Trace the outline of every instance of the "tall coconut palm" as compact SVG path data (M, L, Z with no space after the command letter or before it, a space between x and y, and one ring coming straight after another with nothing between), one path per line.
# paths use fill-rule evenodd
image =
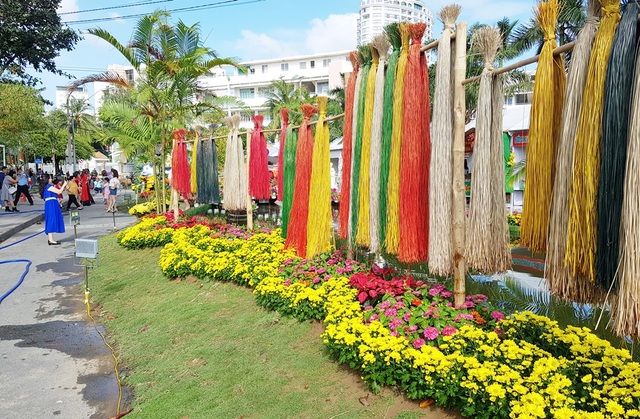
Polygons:
M162 168L166 159L171 127L176 124L184 126L190 116L203 107L194 101L196 93L204 91L199 83L199 78L209 73L212 68L223 65L239 66L234 59L228 58L220 58L215 51L204 46L200 34L199 24L189 26L180 21L175 25L168 23L169 13L158 10L151 15L144 16L137 22L130 42L125 46L107 31L100 29L91 29L87 32L102 39L119 51L140 76L140 80L136 83L134 95L139 106L139 113L148 117L151 124L157 124L160 129L150 131L157 135L154 140L160 147L160 160ZM112 72L106 72L78 80L71 85L71 89L90 82L100 81L109 83L133 90L133 85L119 75ZM157 209L164 211L165 196L162 197L162 208ZM160 172L164 183L164 170Z

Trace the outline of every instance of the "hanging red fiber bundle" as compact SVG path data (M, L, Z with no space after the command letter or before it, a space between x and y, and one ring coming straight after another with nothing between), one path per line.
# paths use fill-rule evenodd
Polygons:
M191 191L191 180L185 140L185 129L173 130L174 142L172 156L172 187L182 195L185 199L190 199Z
M353 72L349 76L345 93L345 111L343 133L343 144L342 159L343 163L342 172L342 180L340 197L339 226L339 233L341 238L346 239L348 234L349 218L349 209L351 193L352 142L354 103L356 91L356 81L359 70L358 59L358 51L353 51L348 54L353 67Z
M286 248L294 248L299 256L304 258L306 254L307 236L307 228L309 201L310 187L313 159L313 151L314 145L313 136L311 128L308 124L311 117L318 112L317 108L309 104L305 104L300 107L305 117L299 129L298 146L296 156L296 171L292 206L285 245Z
M284 175L284 154L286 134L289 123L288 111L287 107L280 110L280 114L282 122L282 126L280 136L280 141L277 168L278 171L277 176L277 201L283 202Z
M254 122L254 130L251 136L251 142L249 176L249 191L252 196L259 200L268 200L270 197L270 176L268 166L268 152L265 138L262 127L264 116L260 115L253 115L252 118Z
M421 51L421 42L427 25L423 23L415 23L408 26L412 41L409 52L404 88L404 112L402 124L403 141L401 148L400 213L400 227L399 260L406 262L415 262L428 260L428 225L429 213L428 203L429 192L428 188L431 144L430 146L429 113L429 85L426 62L426 58Z

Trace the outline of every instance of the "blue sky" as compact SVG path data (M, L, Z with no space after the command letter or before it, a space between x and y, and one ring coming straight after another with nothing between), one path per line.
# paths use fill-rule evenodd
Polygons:
M210 4L212 8L172 13L172 20L180 19L188 24L199 22L206 45L217 51L220 56L249 60L354 49L356 42L356 21L360 0L132 0L62 0L59 12L63 21L76 30L99 27L109 31L122 43L126 43L130 37L137 18L123 19L126 15L149 13L156 9L165 9L169 10ZM77 77L82 77L104 71L108 64L125 64L126 62L118 52L102 40L87 33L72 52L63 52L56 60L58 68ZM491 24L505 16L522 21L527 21L536 2L532 0L458 0L463 9L460 19L471 23L478 21ZM42 79L45 99L55 102L55 87L69 84L68 79L47 73L37 74ZM452 2L447 0L427 0L426 5L436 15L442 6ZM104 22L78 22L98 18L113 18ZM438 21L434 31L435 38L442 31ZM88 9L108 8L91 13ZM123 5L132 6L118 8Z

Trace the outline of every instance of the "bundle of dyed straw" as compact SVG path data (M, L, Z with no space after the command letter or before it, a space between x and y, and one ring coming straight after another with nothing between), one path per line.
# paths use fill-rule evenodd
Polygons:
M343 133L342 168L342 178L340 197L339 228L339 234L342 239L346 239L348 235L350 199L351 193L351 174L354 116L354 105L356 94L356 81L358 76L359 68L357 57L357 51L352 51L349 55L353 70L348 79L345 91L345 109Z
M521 234L523 244L532 251L545 252L548 230L551 198L553 187L553 169L555 165L555 146L559 137L563 100L565 91L566 77L562 56L554 56L553 51L557 46L555 32L559 7L558 0L540 1L535 13L537 22L544 35L544 41L537 67L531 111L527 157L527 183L524 194Z
M430 228L429 233L429 270L432 274L442 276L451 275L453 268L452 223L452 194L453 178L452 173L453 119L453 105L451 43L455 20L459 17L461 9L460 5L453 4L444 7L438 15L445 26L439 42L434 97L432 133L432 148L430 172L429 205Z
M298 144L296 158L296 174L292 205L288 226L285 246L296 250L299 257L306 257L307 237L307 229L311 176L313 161L313 147L314 147L312 130L309 124L310 118L318 111L317 108L309 104L304 104L301 108L304 118L299 130Z
M388 253L396 255L398 254L400 240L400 219L399 215L400 207L400 170L401 154L403 135L402 129L403 125L404 101L404 85L408 59L409 49L409 32L406 23L400 23L399 28L401 40L401 49L396 70L393 92L393 120L389 166L388 192L387 203L387 227L385 239L385 248Z
M265 200L269 199L271 194L270 189L270 175L268 167L268 152L265 137L262 129L262 125L265 117L261 115L253 115L252 118L254 122L254 130L251 136L249 171L249 189L252 196L259 200Z
M379 55L377 71L375 77L371 138L370 157L370 168L369 172L370 178L369 211L369 247L370 253L378 254L380 251L380 227L379 223L380 217L380 184L382 141L382 130L384 103L385 85L385 66L388 56L390 44L386 36L383 34L375 37L372 41L372 45Z
M225 118L224 123L229 129L227 140L226 156L224 170L224 199L223 208L227 211L241 211L246 210L247 194L246 168L244 160L244 155L242 143L239 137L240 116L236 114L230 117Z
M332 237L333 229L332 225L331 194L330 152L329 145L330 139L328 123L325 121L328 98L320 95L317 99L319 114L319 118L317 122L313 151L313 158L310 189L307 228L307 247L306 258L312 258L319 254L330 250L332 246Z
M601 12L599 0L589 0L588 7L588 17L584 26L578 35L572 54L571 64L569 68L565 104L562 117L561 134L558 147L555 171L556 175L554 185L551 209L548 246L545 265L545 278L552 293L562 298L571 300L581 295L589 295L594 293L582 288L589 285L587 281L577 280L565 266L565 259L568 223L569 214L567 210L569 203L568 197L573 169L573 158L579 117L582 106L582 96L588 72L589 60L591 53L591 46L595 37Z
M283 174L284 170L284 151L286 144L286 134L289 123L288 108L284 108L280 110L280 115L282 123L281 131L280 136L280 141L278 157L278 164L277 171L278 169L277 184L277 200L281 202L283 199L283 192L284 178Z
M185 199L189 199L191 194L191 187L190 172L187 155L185 139L186 130L182 129L172 131L174 138L172 156L172 176L171 180L172 188L180 193Z
M283 197L282 206L281 227L282 237L286 238L287 234L290 215L293 199L296 170L296 156L298 140L298 137L291 126L289 126L286 133L286 140L283 161L284 159L283 174Z
M412 42L409 51L404 88L404 110L402 122L402 141L400 167L400 222L400 237L398 259L404 262L413 262L424 261L428 258L429 182L430 148L429 87L426 60L425 56L421 51L421 42L427 25L423 23L408 24L408 28Z
M602 131L602 122L607 65L617 25L620 17L619 0L602 0L603 10L603 17L593 44L577 133L574 154L573 176L569 198L569 216L567 249L565 261L574 276L582 276L592 283L595 279L595 256L597 231L596 202L600 163L600 143Z

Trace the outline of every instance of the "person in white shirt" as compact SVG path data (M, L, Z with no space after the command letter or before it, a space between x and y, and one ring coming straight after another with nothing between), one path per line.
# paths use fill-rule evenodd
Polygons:
M111 169L112 175L113 175L111 179L108 184L109 190L109 196L108 207L106 212L118 212L116 205L117 191L120 186L119 177L118 171L115 169Z

